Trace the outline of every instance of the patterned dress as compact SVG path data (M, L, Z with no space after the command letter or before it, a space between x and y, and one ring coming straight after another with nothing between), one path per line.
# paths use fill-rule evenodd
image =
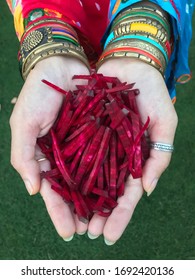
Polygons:
M19 41L23 33L28 22L41 16L45 15L53 17L62 18L68 23L72 25L77 31L81 42L89 59L90 60L95 62L101 54L103 46L103 42L109 29L111 23L118 13L125 8L141 0L56 0L6 0L14 16L14 24ZM174 49L165 74L165 79L171 97L174 102L176 93L175 92L175 83L185 83L191 78L191 74L188 63L189 48L192 35L192 27L191 23L195 0L151 0L169 13L171 17L174 37Z

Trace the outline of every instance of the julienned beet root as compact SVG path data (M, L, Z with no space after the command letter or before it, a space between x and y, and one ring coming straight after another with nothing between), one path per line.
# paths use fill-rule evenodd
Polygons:
M86 85L78 85L76 90L67 92L46 80L42 81L60 93L65 95L64 102L57 120L47 135L37 140L39 146L51 164L51 170L46 172L42 172L41 176L49 181L52 189L62 196L65 202L74 205L74 210L80 220L84 222L88 222L94 213L107 217L117 205L117 198L124 194L125 182L130 173L135 178L141 177L143 164L148 157L149 151L144 133L148 126L149 122L149 118L143 126L136 104L136 100L135 96L139 94L139 90L134 88L134 84L121 83L116 77L107 77L100 74L93 74L91 75L78 75L73 77L73 79L82 79L86 80Z

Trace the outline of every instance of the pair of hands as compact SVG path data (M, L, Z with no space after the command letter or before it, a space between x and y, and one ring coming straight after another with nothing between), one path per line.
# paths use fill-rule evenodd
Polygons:
M61 57L52 57L39 62L30 73L21 91L11 117L10 122L12 135L11 156L11 163L21 176L29 193L32 195L40 192L52 221L59 235L66 241L70 241L75 233L82 234L88 231L89 237L93 239L103 234L107 245L113 245L121 236L129 222L136 206L143 194L144 190L149 194L155 189L158 180L163 172L169 164L171 157L170 153L153 150L150 151L150 156L145 165L143 171L143 177L139 179L134 179L130 176L127 181L124 195L118 199L118 205L108 218L101 217L95 214L87 225L80 222L69 206L65 204L60 196L52 190L48 182L45 180L40 181L40 171L47 171L50 167L48 161L37 162L37 160L43 156L36 144L36 140L47 133L55 121L63 101L63 96L41 82L43 78L53 83L66 90L74 89L75 85L80 82L72 80L72 76L76 74L89 74L88 69L79 61L73 58ZM175 132L177 124L177 116L162 76L158 71L151 66L135 59L126 58L108 60L100 68L98 72L108 76L116 76L121 80L129 83L136 82L136 88L140 89L140 93L137 97L137 103L141 116L144 123L149 115L150 121L148 131L149 136L152 141L162 142L172 144L174 139Z

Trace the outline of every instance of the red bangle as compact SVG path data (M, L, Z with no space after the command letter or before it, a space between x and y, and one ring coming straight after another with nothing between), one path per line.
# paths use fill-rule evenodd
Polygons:
M112 53L116 53L122 51L128 51L126 52L130 51L131 52L140 54L145 56L149 58L159 65L162 69L162 65L161 63L156 57L149 53L143 50L137 48L129 47L122 47L118 48L115 48L104 53L103 54L100 58L99 60L102 60L103 59L108 55Z

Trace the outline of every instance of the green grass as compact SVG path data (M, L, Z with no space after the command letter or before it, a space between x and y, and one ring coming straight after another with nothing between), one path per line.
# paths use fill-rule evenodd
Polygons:
M178 86L178 96L176 107L179 117L179 123L175 140L175 152L170 166L161 179L157 188L149 199L145 195L137 207L131 222L120 241L111 247L105 245L102 238L92 241L85 236L76 236L72 242L66 243L58 236L46 212L44 204L40 196L29 197L19 176L10 165L10 136L9 119L13 106L10 102L19 92L22 85L22 81L18 70L17 57L18 42L14 32L12 18L5 3L2 3L0 13L0 102L1 106L0 117L0 221L0 259L67 259L71 260L78 259L149 259L195 259L195 182L194 178L195 154L195 137L194 132L195 112L194 108L195 100L193 89L195 89L195 79L186 85ZM195 72L195 37L191 45L190 62L192 72Z

